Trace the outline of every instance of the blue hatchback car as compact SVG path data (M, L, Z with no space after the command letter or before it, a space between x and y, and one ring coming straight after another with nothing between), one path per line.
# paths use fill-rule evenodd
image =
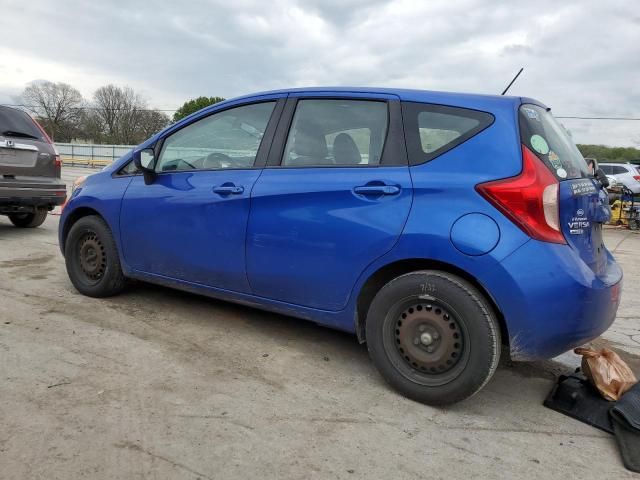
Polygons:
M549 358L599 336L614 320L620 299L622 272L602 241L602 226L610 214L606 192L566 133L543 104L528 98L369 88L315 88L260 93L215 104L171 125L101 172L77 181L60 221L59 240L72 284L83 294L101 298L119 293L129 278L165 285L289 315L350 332L367 345L374 365L391 385L410 398L429 404L450 404L472 396L491 379L504 348L515 361Z

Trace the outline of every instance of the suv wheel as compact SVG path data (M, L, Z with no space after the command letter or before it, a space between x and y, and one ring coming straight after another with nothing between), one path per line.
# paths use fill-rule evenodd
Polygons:
M408 397L425 404L436 405L450 404L469 398L480 390L492 377L497 367L501 349L500 328L490 305L472 285L457 276L442 271L420 271L403 275L386 284L378 293L371 304L366 321L366 336L369 353L374 364L388 383Z
M21 228L34 228L40 226L46 220L48 212L46 209L38 209L33 213L17 213L8 215L9 219L13 224L15 226Z
M75 288L82 294L93 297L105 297L117 294L124 288L125 280L121 267L117 248L109 227L99 216L88 216L80 219L71 228L65 242L65 261L68 274Z

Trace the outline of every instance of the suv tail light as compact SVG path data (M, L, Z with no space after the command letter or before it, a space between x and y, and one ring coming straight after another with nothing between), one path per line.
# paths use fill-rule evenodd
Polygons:
M567 243L560 230L559 219L559 183L553 175L542 162L523 144L523 168L521 173L517 176L476 185L476 190L528 235L533 238L543 241L557 243Z
M633 177L636 181L640 181L640 175L634 175Z
M53 145L53 142L47 133L44 129L35 118L32 117L31 116L32 120L41 132L46 141L50 144Z

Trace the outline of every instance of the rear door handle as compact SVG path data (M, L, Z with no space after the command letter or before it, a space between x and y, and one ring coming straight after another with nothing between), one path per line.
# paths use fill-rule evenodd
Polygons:
M366 185L364 186L358 186L353 189L354 193L362 195L397 195L400 191L400 187L393 185Z
M236 194L240 194L244 192L244 187L231 184L224 184L213 188L213 192L222 195Z

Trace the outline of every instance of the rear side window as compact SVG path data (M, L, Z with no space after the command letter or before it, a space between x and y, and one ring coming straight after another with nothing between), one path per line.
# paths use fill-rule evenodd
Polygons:
M291 167L322 166L363 166L380 164L388 123L388 110L386 102L363 100L306 99L298 101L285 149L282 165Z
M412 165L419 164L431 160L452 149L474 136L492 124L495 118L489 113L463 108L419 103L405 102L402 107L409 153Z
M563 126L559 124L547 109L534 104L523 104L519 110L519 114L521 137L522 144L531 150L554 174L558 180L581 178L588 178L588 167L584 158Z
M0 106L0 135L5 137L24 138L29 138L44 141L43 134L27 113L16 109Z

